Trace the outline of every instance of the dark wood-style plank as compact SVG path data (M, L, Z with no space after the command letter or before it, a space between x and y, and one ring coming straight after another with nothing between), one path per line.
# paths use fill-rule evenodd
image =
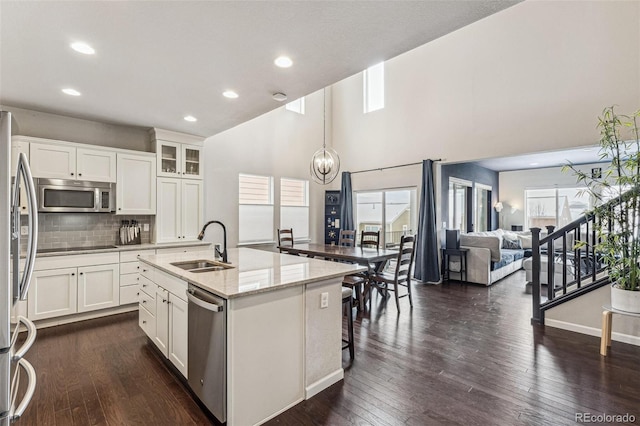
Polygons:
M575 412L640 415L637 396L640 392L640 347L613 342L611 356L604 358L599 355L599 339L561 330L530 325L531 303L524 287L524 272L518 272L490 287L452 282L437 286L414 285L414 309L409 308L407 299L401 299L401 314L397 315L395 303L385 303L379 295L374 295L371 309L359 312L355 322L356 358L350 363L347 351L343 352L345 379L269 421L273 425L551 425L575 424ZM21 420L20 425L197 425L216 424L205 413L137 325L137 313L130 313L40 330L35 344L27 356L38 372L38 386L34 400Z

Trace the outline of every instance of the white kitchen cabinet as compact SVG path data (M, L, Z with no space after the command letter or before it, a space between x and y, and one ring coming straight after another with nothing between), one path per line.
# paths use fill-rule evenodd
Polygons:
M140 215L144 214L153 216L156 212L156 157L150 154L133 154L117 153L117 161L116 214Z
M169 298L169 347L168 358L182 374L186 377L188 372L187 365L188 343L188 303L175 295L170 293Z
M76 147L64 145L59 145L44 143L30 143L30 165L33 177L53 178L62 179L76 179Z
M202 170L202 163L201 159L202 155L200 146L182 144L182 153L181 157L182 161L182 177L192 179L203 179Z
M77 312L77 268L65 268L61 269L47 270L33 272L31 284L28 294L28 318L32 320L37 320L65 315L72 314Z
M164 356L168 358L185 377L187 376L188 336L188 306L186 298L187 283L141 262L147 270L147 275L153 276L156 282L152 282L143 275L139 287L141 291L139 310L139 325L158 348ZM153 324L148 323L152 320Z
M109 265L102 265L82 267L78 268L78 312L84 312L118 306L120 302L119 264L111 264Z
M86 148L67 144L60 144L41 142L31 142L30 151L30 164L32 173L34 177L105 182L116 182L116 151Z
M116 153L112 151L95 150L83 148L77 148L76 155L76 161L77 179L89 181L106 182L116 182Z
M158 178L157 211L155 233L155 242L160 243L176 242L196 239L203 223L203 190L201 181L169 178Z
M13 141L11 148L11 176L15 178L16 171L17 171L18 159L20 153L24 153L29 160L29 142ZM20 208L21 214L28 214L28 205L26 193L26 187L23 183L20 189Z
M157 158L157 174L159 177L178 178L202 179L202 147L198 145L193 145L176 142L160 140L156 140L155 146Z

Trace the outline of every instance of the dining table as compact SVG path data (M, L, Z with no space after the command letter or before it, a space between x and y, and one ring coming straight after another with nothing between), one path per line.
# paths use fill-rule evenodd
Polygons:
M291 246L278 246L281 252L296 255L305 255L316 258L324 258L325 260L342 261L356 263L366 266L368 270L365 274L370 276L383 271L388 261L397 258L398 254L398 250L388 249L379 249L367 247L353 246L345 246L316 243L304 243ZM371 296L369 286L365 285L363 297L365 299Z

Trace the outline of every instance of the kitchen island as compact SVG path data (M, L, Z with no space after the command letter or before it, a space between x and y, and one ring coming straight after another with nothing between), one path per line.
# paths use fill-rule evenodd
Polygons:
M194 286L223 300L226 362L225 411L228 425L243 425L260 424L343 379L341 346L342 328L341 282L344 275L365 270L363 266L314 259L245 248L229 250L229 268L203 272L184 270L186 263L199 260L214 260L214 249L196 252L141 256L141 278L140 325L155 344L186 378L196 373L188 366L192 359L187 350L202 342L186 340L189 334L187 316L191 316L192 304L187 305L187 286ZM322 298L328 300L326 307L321 304Z

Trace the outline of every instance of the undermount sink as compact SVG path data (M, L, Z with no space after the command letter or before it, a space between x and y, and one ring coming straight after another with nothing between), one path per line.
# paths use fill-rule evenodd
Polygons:
M209 272L214 271L219 271L234 268L231 265L221 262L202 259L197 260L170 263L175 266L184 270L195 273Z

